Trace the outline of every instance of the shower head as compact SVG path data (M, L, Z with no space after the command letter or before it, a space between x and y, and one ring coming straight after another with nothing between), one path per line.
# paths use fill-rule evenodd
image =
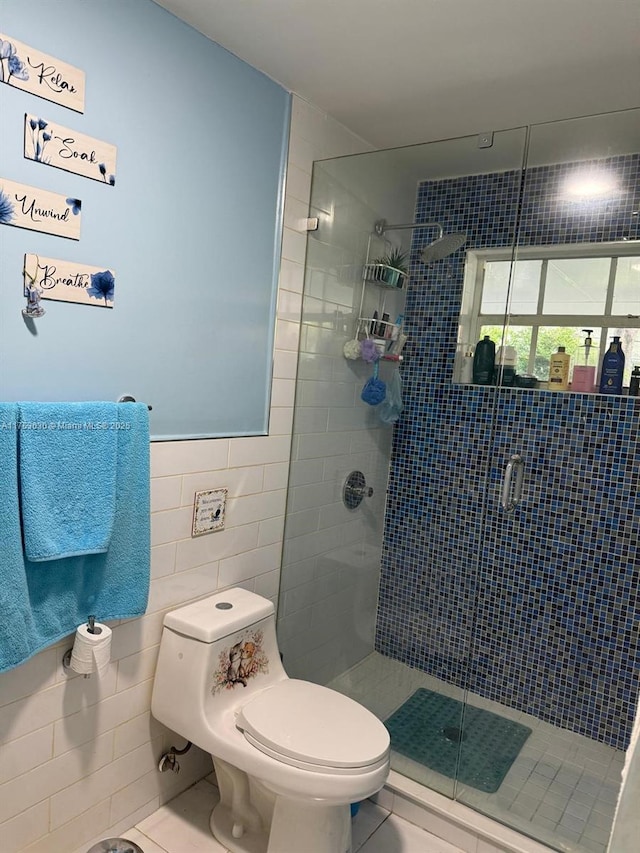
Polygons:
M393 225L389 225L386 220L382 219L375 223L374 228L375 234L381 237L389 230L409 230L438 227L438 237L421 252L421 260L426 264L445 258L463 246L467 239L467 235L462 233L444 234L442 225L438 222L412 223Z
M454 233L442 235L422 250L420 258L425 264L429 264L435 261L440 260L445 258L463 246L467 239L467 235L460 232L454 232Z

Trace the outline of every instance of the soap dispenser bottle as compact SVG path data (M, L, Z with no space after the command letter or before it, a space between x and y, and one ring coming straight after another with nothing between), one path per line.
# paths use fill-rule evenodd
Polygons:
M637 397L640 396L640 366L634 366L631 376L629 386L629 396L633 396Z
M621 345L619 336L615 336L603 358L599 389L600 393L607 394L622 394L622 387L625 362L625 357Z
M575 392L585 392L590 393L594 391L596 375L596 368L589 363L591 353L594 349L592 335L594 330L590 329L583 329L587 336L582 347L584 354L584 364L576 364L573 369L573 373L571 386L571 390Z
M554 391L567 391L569 387L570 356L565 350L565 346L559 346L557 352L551 356L549 364L549 378L548 389Z
M476 347L473 359L473 383L480 385L491 385L493 381L495 362L495 355L496 351L495 344L488 335L485 335L483 340L479 341Z

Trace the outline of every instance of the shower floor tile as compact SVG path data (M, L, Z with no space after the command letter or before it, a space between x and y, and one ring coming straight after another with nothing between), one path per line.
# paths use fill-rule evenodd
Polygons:
M487 815L555 849L572 853L605 853L614 813L624 759L624 752L539 720L535 717L472 694L467 695L469 703L525 725L532 729L532 733L496 793L485 793L453 781L423 765L395 753L391 756L393 769L447 796L451 796ZM464 701L464 691L396 661L373 652L354 667L332 681L329 686L361 703L383 720L395 711L419 688L425 688Z

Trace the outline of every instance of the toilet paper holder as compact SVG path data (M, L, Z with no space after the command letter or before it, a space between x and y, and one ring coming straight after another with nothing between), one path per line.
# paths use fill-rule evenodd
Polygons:
M65 674L70 675L75 673L70 666L73 648L69 648L64 654L62 660L62 664ZM87 623L89 633L94 634L98 634L102 633L102 629L99 627L95 628L95 615L89 615ZM84 674L85 679L90 678L91 674Z
M99 627L95 628L95 616L91 614L88 618L87 628L88 626L88 632L92 634L101 634L103 630Z

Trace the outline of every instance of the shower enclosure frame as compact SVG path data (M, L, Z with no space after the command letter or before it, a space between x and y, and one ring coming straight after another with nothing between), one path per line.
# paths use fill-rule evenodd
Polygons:
M502 440L495 441L495 428L497 420L508 396L502 389L496 388L492 393L492 404L487 408L485 408L485 416L490 419L491 424L492 444L492 449L491 453L487 454L485 472L487 479L488 488L483 490L479 488L477 491L483 493L481 509L482 526L486 525L486 512L487 510L486 501L498 493L500 484L499 469L495 464L496 453L501 459L508 460L510 453L506 453L506 447ZM517 243L518 245L518 237L514 229L514 234L511 255L511 272L510 281L513 282L513 266L518 260ZM413 230L417 227L431 225L431 227L440 223L422 223L418 222L400 226L388 226L388 230L392 230L392 228L400 229ZM521 214L522 197L522 193L524 189L524 180L527 176L527 171L523 168L521 174L521 178L522 182L519 189L518 213ZM477 637L473 637L467 647L466 652L468 659L472 660L473 643L477 646L480 642ZM412 256L419 256L423 247L415 239L412 248ZM388 500L398 499L398 490L392 482L389 494ZM452 366L452 360L450 356L444 367L449 373L449 377L453 375ZM508 302L505 306L505 328L509 325ZM528 154L526 143L523 148L523 156L522 154L523 165L526 163ZM284 594L281 598L281 611L287 609L283 607L288 590L284 589ZM476 596L471 598L475 607L480 607L480 597ZM308 675L302 670L299 674L304 677ZM285 620L289 615L285 612L282 614ZM300 400L298 394L296 404L296 409ZM478 561L480 558L481 550L479 550L477 555ZM374 156L373 155L356 155L363 157ZM319 163L317 168L323 168L323 164ZM285 652L285 665L287 665L287 656ZM474 573L478 578L478 571ZM356 691L355 698L359 698ZM444 287L448 286L445 280ZM315 183L315 171L314 173L314 185ZM373 218L373 222L379 221ZM310 241L315 238L309 237ZM373 230L376 231L375 224ZM295 445L296 439L293 440ZM295 484L295 480L291 481Z

